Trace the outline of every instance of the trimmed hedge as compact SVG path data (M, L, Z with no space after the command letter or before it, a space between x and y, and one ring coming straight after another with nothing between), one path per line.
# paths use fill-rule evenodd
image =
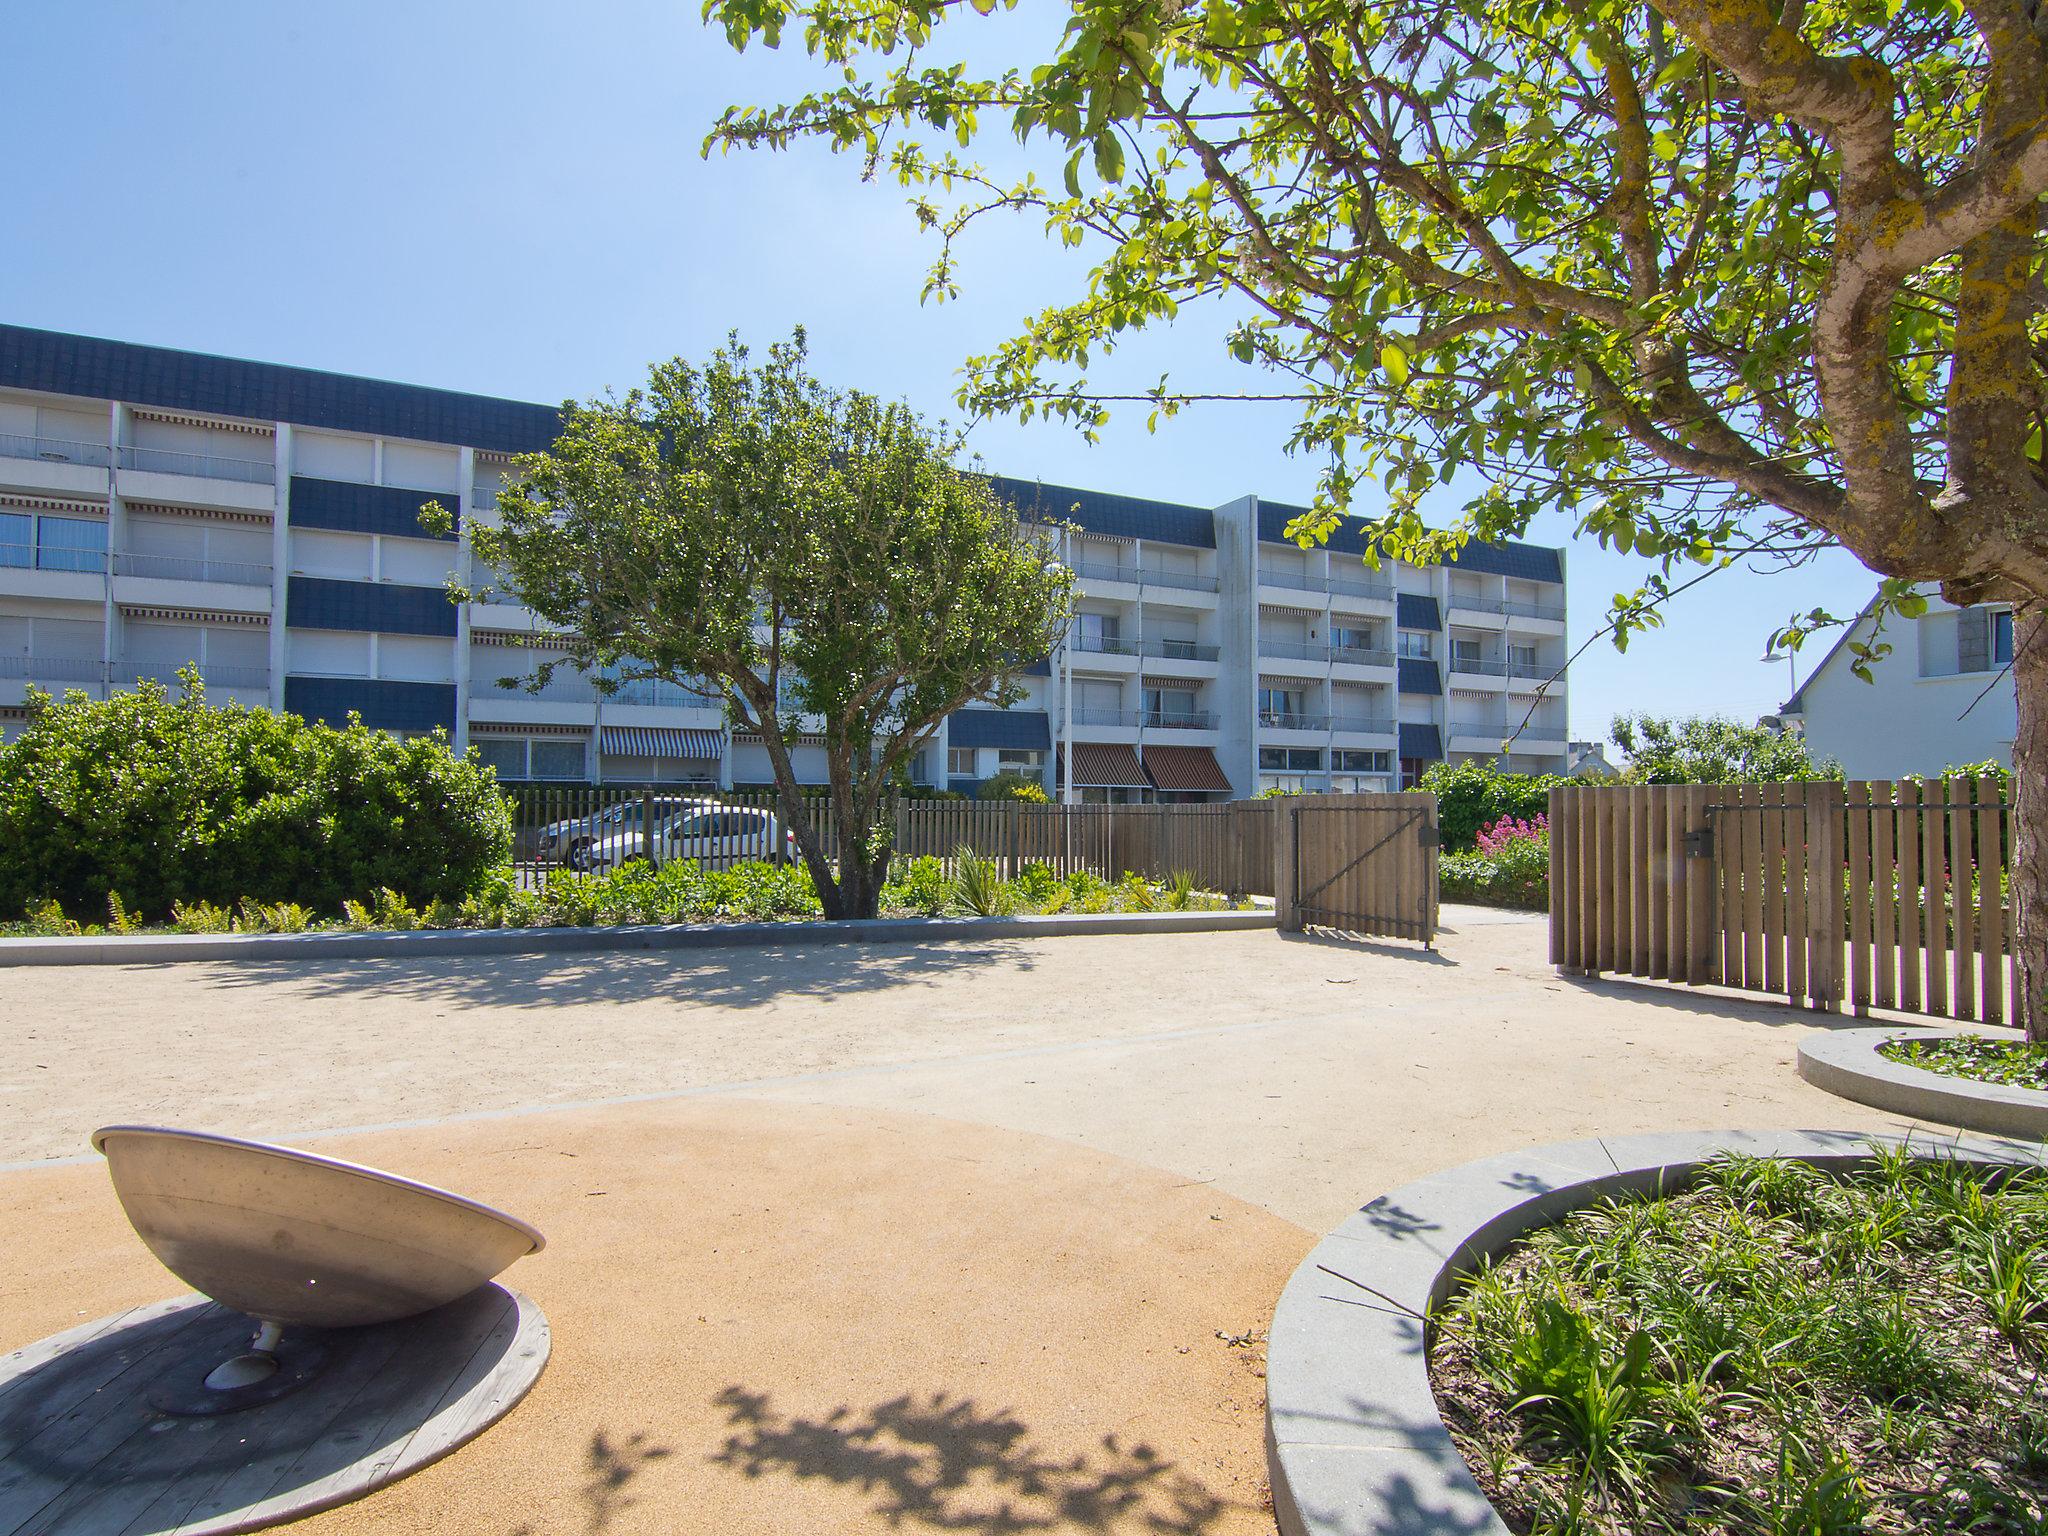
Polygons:
M13 916L54 899L75 918L107 915L113 896L128 913L159 920L175 902L297 902L324 914L387 889L415 902L460 901L510 858L512 820L490 769L450 754L444 736L398 741L354 722L340 730L263 709L208 706L195 677L187 676L180 699L154 684L98 702L75 693L58 702L32 693L29 723L20 738L0 750L0 915Z
M1563 776L1502 773L1487 762L1470 761L1456 764L1435 762L1422 775L1415 789L1436 794L1439 800L1439 824L1444 850L1461 853L1474 849L1479 831L1505 818L1526 820L1547 814L1549 789L1574 785L1577 781Z

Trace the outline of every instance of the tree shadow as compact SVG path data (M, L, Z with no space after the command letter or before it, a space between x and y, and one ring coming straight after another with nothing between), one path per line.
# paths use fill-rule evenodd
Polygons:
M779 1476L839 1484L871 1496L874 1514L892 1526L1013 1536L1040 1531L1143 1531L1158 1536L1201 1536L1244 1507L1224 1500L1149 1446L1106 1435L1090 1450L1062 1456L1039 1444L1013 1412L981 1408L972 1398L899 1396L860 1411L842 1405L819 1417L790 1416L775 1409L768 1396L733 1384L714 1397L733 1431L710 1461L750 1478Z
M578 1493L584 1509L584 1529L593 1536L608 1529L624 1510L639 1501L627 1490L651 1464L673 1455L671 1448L650 1443L647 1434L637 1431L617 1440L601 1428L593 1433L584 1455L585 1473ZM507 1528L506 1536L538 1536L541 1528L530 1522Z
M939 984L956 975L1000 968L1021 973L1034 967L1030 949L1015 941L954 941L942 943L767 944L707 949L578 951L552 954L400 957L346 960L250 958L216 966L209 981L223 988L288 985L319 999L399 998L446 1007L533 1008L656 1001L756 1008L791 998L814 998Z

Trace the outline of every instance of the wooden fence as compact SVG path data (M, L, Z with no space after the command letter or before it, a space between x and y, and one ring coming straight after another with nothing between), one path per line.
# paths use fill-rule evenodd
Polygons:
M1013 801L900 801L894 811L894 848L899 858L937 857L950 868L961 847L997 861L1005 878L1032 862L1047 864L1061 877L1083 869L1110 880L1128 872L1161 881L1186 870L1204 887L1237 896L1272 893L1274 870L1273 813L1269 802L1145 805L1043 805ZM709 802L777 811L775 794L763 791L663 791L575 786L521 786L509 791L516 827L516 857L522 868L537 875L581 865L578 847L651 823L659 828L686 803L700 808ZM838 858L841 830L828 797L814 795L805 802L830 858Z
M1777 993L1815 1008L1888 1008L1996 1023L2011 1017L2018 982L2008 953L2010 810L1995 779L1570 788L1551 791L1551 959L1567 972L1620 974Z

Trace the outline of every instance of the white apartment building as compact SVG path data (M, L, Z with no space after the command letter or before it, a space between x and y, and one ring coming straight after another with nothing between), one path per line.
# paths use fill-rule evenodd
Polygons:
M747 785L771 779L764 747L730 728L718 700L675 685L635 681L607 697L587 678L560 673L537 693L501 686L553 655L538 617L512 602L450 604L443 585L466 566L469 521L490 518L513 455L547 447L558 422L553 407L0 325L0 735L18 732L27 687L98 695L197 665L210 695L399 732L445 729L458 750L472 746L508 781ZM1007 768L1079 800L1224 799L1272 787L1366 789L1409 783L1432 760L1497 757L1518 771L1562 771L1567 753L1563 551L1526 545L1469 545L1454 566L1365 568L1354 533L1304 552L1281 533L1300 509L1248 496L1208 509L1000 478L994 484L1028 516L1055 523L1078 579L1076 623L1060 652L1029 669L1018 705L957 711L921 757L914 778L966 791ZM458 511L458 532L434 539L417 521L429 498ZM800 776L823 781L823 749L807 742L795 754Z
M2010 670L2013 643L2012 612L2006 605L1953 606L1929 587L1927 612L1918 620L1889 616L1880 638L1893 649L1872 666L1869 684L1853 674L1850 641L1870 644L1877 626L1868 610L1840 636L1820 664L1781 709L1780 720L1803 735L1815 756L1838 759L1851 779L1893 779L1910 774L1938 774L1946 768L1995 760L2010 768L2017 725L2016 687Z

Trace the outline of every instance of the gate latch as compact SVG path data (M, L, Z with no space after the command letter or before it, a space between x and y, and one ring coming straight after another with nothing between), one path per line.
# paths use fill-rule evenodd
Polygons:
M1712 857L1714 852L1714 834L1712 828L1703 828L1684 833L1685 852L1687 857Z
M1424 823L1418 830L1417 838L1419 847L1427 849L1441 847L1441 838L1439 829L1435 826Z

